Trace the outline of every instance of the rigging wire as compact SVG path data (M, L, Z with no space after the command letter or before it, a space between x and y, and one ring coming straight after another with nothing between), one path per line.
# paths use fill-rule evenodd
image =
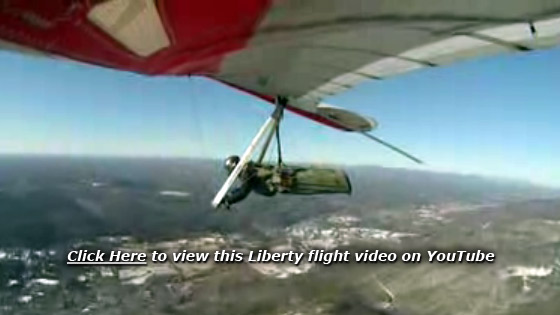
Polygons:
M283 164L282 153L282 146L280 136L280 122L282 118L283 117L280 117L278 122L276 125L275 131L274 132L276 136L277 152L277 164L278 168L282 168Z
M198 91L196 81L192 76L188 76L188 83L187 81L189 91L188 96L190 103L193 124L198 141L197 141L199 153L195 156L205 159L208 158L208 147L206 142L205 131L200 118L200 104L198 96ZM199 182L202 187L207 191L211 191L214 189L214 185L212 185L212 179L216 177L212 176L200 176L201 178Z

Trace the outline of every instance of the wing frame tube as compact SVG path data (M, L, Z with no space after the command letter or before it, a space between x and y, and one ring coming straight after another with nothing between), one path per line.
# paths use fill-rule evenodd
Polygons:
M214 208L218 208L229 191L234 184L243 169L247 164L257 149L258 144L269 134L266 132L274 132L275 130L273 127L277 124L281 116L284 106L278 103L275 110L262 126L254 138L241 157L239 162L230 174L225 182L214 198L211 203Z

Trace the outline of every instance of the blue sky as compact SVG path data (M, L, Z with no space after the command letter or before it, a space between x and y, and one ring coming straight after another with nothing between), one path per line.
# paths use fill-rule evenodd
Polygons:
M10 153L140 156L187 156L220 158L243 151L271 110L271 106L257 99L209 80L198 78L151 78L68 62L0 53L1 85L0 114L0 153ZM381 123L376 135L407 149L427 162L421 169L485 175L528 180L538 183L560 187L560 48L523 54L514 54L468 61L445 67L424 70L382 81L367 82L347 92L325 100L328 103L354 110L377 119ZM419 168L407 160L358 135L343 133L314 123L288 113L282 127L286 159L317 163L370 164L392 167Z

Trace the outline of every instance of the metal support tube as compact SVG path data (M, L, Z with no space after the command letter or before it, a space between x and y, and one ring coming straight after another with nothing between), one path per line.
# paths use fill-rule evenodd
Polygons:
M230 174L225 182L214 198L211 203L214 208L218 208L226 195L233 185L243 169L250 160L256 150L258 145L268 132L274 133L275 129L274 127L278 122L281 117L283 106L277 103L276 109L266 121L261 128L241 157L239 162Z
M258 159L257 158L257 163L260 164L262 163L265 157L271 142L273 137L275 133L274 130L276 130L277 126L278 126L278 122L277 121L273 127L272 125L272 132L269 133L267 138L264 144L261 152Z

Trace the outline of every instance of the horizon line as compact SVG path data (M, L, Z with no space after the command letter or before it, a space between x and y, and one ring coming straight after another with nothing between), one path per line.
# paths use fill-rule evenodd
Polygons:
M416 167L406 167L386 166L374 163L370 164L318 163L300 161L292 161L288 160L288 163L304 165L320 165L341 166L354 168L365 167L374 167L395 170L399 170L448 175L452 175L468 177L478 177L484 179L497 181L527 184L537 188L559 190L560 184L547 183L537 182L528 178L519 178L465 171L465 172L428 168L431 164L424 164L423 166L413 165ZM0 152L0 158L11 157L40 158L54 158L115 159L159 160L196 160L221 161L222 158L212 157L177 155L140 155L118 154L104 154L82 153L44 153L30 152L26 153L6 152Z

